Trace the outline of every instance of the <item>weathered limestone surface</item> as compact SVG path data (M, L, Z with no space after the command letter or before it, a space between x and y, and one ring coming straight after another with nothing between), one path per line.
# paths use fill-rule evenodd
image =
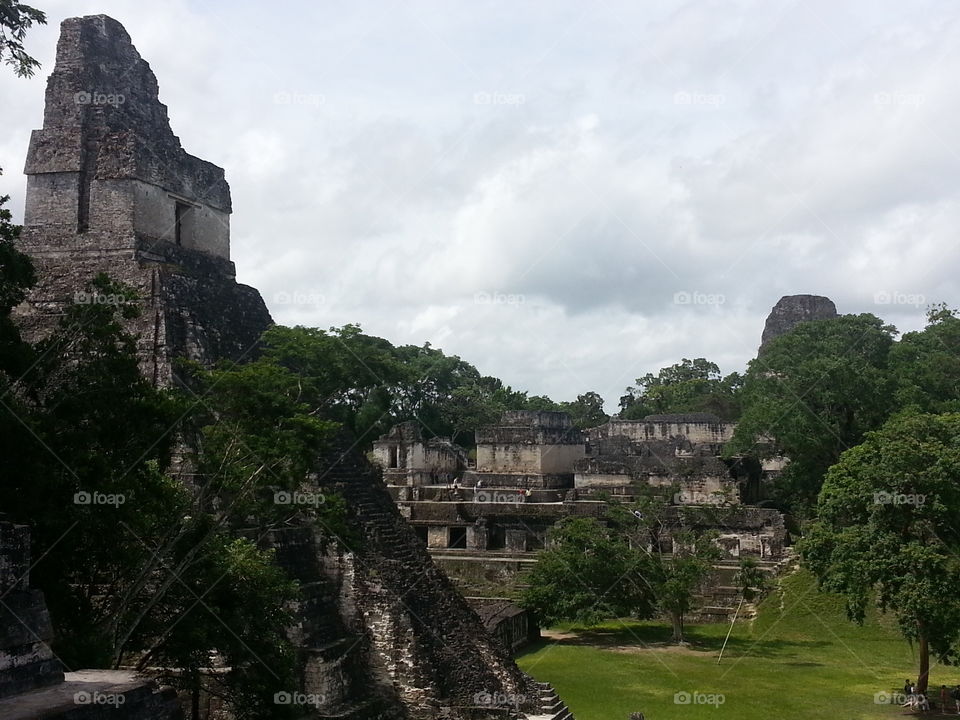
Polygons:
M128 327L139 337L138 349L145 374L159 384L170 384L172 359L185 356L207 364L219 358L241 359L254 350L258 337L273 322L257 290L237 283L229 252L230 193L222 169L185 152L170 127L165 106L159 101L157 81L147 62L140 57L123 27L110 17L95 15L63 21L55 68L48 80L43 128L33 133L25 169L28 179L24 229L19 245L36 263L40 282L17 312L26 338L35 340L49 331L69 302L111 302L111 298L84 294L87 283L101 271L133 287L140 295L144 313Z
M448 483L467 466L467 457L464 450L447 438L424 438L417 421L408 421L396 425L388 432L373 442L373 459L384 471L385 480L392 485L417 485L434 484L439 482Z
M585 446L582 431L573 427L567 413L542 411L507 411L503 415L499 424L477 428L476 466L464 474L464 483L472 485L479 482L488 487L554 488L572 486L574 463L585 455Z
M767 317L761 340L760 353L764 350L766 345L774 339L788 332L800 323L815 320L834 318L838 316L835 304L828 297L802 294L785 296L778 301Z

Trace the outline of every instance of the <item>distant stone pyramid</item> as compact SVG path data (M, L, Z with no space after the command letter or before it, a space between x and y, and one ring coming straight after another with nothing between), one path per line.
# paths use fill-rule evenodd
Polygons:
M43 128L32 134L25 170L28 179L22 249L36 260L40 282L19 312L26 337L36 339L54 324L65 303L72 302L99 271L138 289L145 311L130 329L140 337L139 350L144 374L163 386L171 381L171 359L182 356L208 363L221 358L237 359L248 353L272 320L257 290L237 283L229 249L230 191L222 169L185 152L170 127L166 107L159 101L157 79L119 22L103 15L67 19L62 23L55 68L47 83ZM81 301L102 301L80 295Z
M778 301L767 317L761 340L759 351L760 354L772 340L788 332L800 323L814 320L834 318L838 316L835 304L829 298L822 296L801 294L784 296Z

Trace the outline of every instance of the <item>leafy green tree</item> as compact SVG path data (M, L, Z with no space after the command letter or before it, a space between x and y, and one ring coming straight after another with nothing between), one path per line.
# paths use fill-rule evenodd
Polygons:
M790 461L779 482L774 499L782 508L795 510L813 504L827 469L837 461L842 452L858 444L866 432L881 426L893 409L893 387L888 371L888 358L893 342L893 329L874 316L865 314L803 323L771 342L761 357L750 362L741 393L743 412L733 438L725 451L731 455L769 454L784 453Z
M637 420L651 414L695 412L710 412L725 420L735 420L739 412L737 395L741 382L741 377L737 372L722 378L717 365L702 358L692 360L684 358L680 363L663 368L655 375L651 373L637 379L635 386L628 387L625 395L620 398L620 419Z
M46 594L57 633L57 653L72 667L112 667L134 660L176 665L182 670L169 680L196 695L201 671L216 658L229 670L210 679L241 717L275 717L272 693L294 687L289 672L294 653L286 638L285 604L295 596L295 586L264 552L240 534L258 537L289 522L312 523L332 536L344 515L341 500L323 496L319 507L300 507L275 503L275 492L307 485L324 443L337 424L311 414L313 408L300 401L299 377L273 363L183 374L185 397L155 388L140 374L135 338L123 329L140 311L131 289L100 275L64 309L60 324L34 349L30 370L6 385L2 422L19 431L16 450L0 455L0 505L13 520L33 525L34 553L40 560L32 570L33 580ZM6 297L18 298L16 289L29 283L28 266L12 253L0 273ZM175 437L189 438L196 453L178 453L177 467L172 464ZM14 416L11 397L19 401ZM9 321L9 307L0 317Z
M890 354L890 372L893 379L898 407L904 408L910 406L924 412L954 412L960 410L960 319L955 311L942 304L931 306L927 315L927 326L923 331L906 333L892 348Z
M509 408L512 409L521 409L535 411L539 411L558 412L563 411L561 404L557 403L547 396L543 395L537 396L526 396L525 393L522 408Z
M475 429L499 421L504 411L512 408L523 407L526 399L524 394L513 390L496 378L485 376L474 382L467 383L455 388L441 408L443 423L450 428L450 436L453 441L465 446L475 446Z
M680 531L673 534L673 551L669 557L658 555L660 566L655 587L658 606L671 618L673 643L684 643L684 617L692 608L696 595L713 570L713 566L721 557L720 550L714 541L714 535L689 531Z
M58 633L59 652L70 665L101 666L109 661L113 625L117 618L117 596L103 587L120 587L150 554L132 542L116 543L117 531L148 535L166 528L170 514L176 513L182 503L177 490L161 470L169 464L170 430L175 418L175 406L140 375L133 338L122 330L122 322L137 314L129 290L100 276L88 286L85 297L96 301L67 306L58 327L35 348L36 359L28 373L19 379L21 403L17 421L24 429L21 446L13 458L19 472L6 473L0 489L0 505L18 520L32 524L38 557L45 557L32 573L35 580L46 592ZM44 555L44 549L58 550Z
M23 43L27 31L35 24L46 24L46 17L44 12L23 3L18 0L0 0L0 58L8 65L12 66L17 75L23 77L30 77L40 67L40 63L26 52Z
M206 546L198 561L190 564L139 628L133 644L146 648L139 656L137 667L142 670L152 666L177 669L164 675L163 680L188 691L191 698L191 720L200 720L200 699L202 690L227 700L236 718L275 718L278 710L272 700L274 693L297 687L295 651L284 633L294 619L289 611L290 603L298 597L298 588L272 560L272 555L259 549L249 540L216 533L212 543L194 533L186 536L174 556L190 551L198 541ZM213 660L221 672L206 673ZM206 530L195 526L195 532Z
M957 660L956 643L960 636L960 526L957 522L960 506L960 414L899 413L878 430L867 434L863 443L843 453L838 463L830 468L819 497L817 519L799 545L803 559L816 575L823 589L845 596L849 618L861 624L872 601L895 617L903 637L917 644L919 659L918 685L923 692L928 684L930 651L947 660Z
M572 423L575 427L583 429L594 427L601 425L609 420L609 416L604 411L604 400L598 393L591 391L577 397L577 401L560 403L562 410L570 415Z
M606 526L592 518L567 518L550 530L549 547L538 554L538 561L530 575L529 586L524 592L522 604L536 613L541 622L551 625L565 620L590 625L607 618L630 616L640 618L651 617L655 609L655 599L649 579L655 571L651 556L644 550L631 547L629 540L619 528Z
M740 560L739 567L734 580L743 601L752 602L762 595L766 591L768 584L768 576L760 567L756 559L745 555Z

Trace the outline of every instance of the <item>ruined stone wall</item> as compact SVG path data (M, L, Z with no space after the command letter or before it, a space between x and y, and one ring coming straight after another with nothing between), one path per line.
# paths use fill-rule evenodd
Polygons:
M628 455L587 457L576 464L575 487L579 489L598 488L621 489L623 494L632 494L631 486L636 483L650 487L670 489L673 495L667 499L676 504L735 504L741 502L741 480L731 474L730 468L720 459L714 456L690 456Z
M30 528L0 521L0 597L4 598L0 610L0 697L63 682L63 667L53 654L50 645L53 639L53 628L42 593L29 586L30 551Z
M585 451L583 444L565 444L559 445L516 443L490 443L477 446L476 459L476 471L492 473L572 473L575 462L584 457Z
M713 446L721 446L732 438L737 424L730 422L663 422L614 420L587 431L591 447L597 447L614 438L625 438L637 446L656 441L668 441L675 438L681 438L692 444L705 444Z

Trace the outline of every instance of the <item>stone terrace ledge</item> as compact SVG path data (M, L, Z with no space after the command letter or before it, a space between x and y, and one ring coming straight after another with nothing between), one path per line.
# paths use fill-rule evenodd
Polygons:
M4 720L33 720L51 717L90 718L99 717L100 713L108 712L109 717L149 720L179 716L171 713L171 705L175 703L174 691L168 688L155 695L152 682L131 671L105 670L84 670L65 673L64 682L53 686L35 690L0 700L0 717ZM155 704L154 712L148 707ZM91 702L100 699L100 703Z

